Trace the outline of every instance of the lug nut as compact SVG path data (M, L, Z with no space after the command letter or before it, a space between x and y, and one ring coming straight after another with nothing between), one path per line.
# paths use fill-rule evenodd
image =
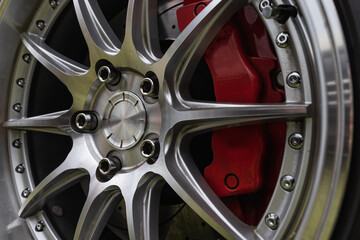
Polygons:
M290 175L286 175L282 177L280 181L280 184L283 189L287 191L292 191L294 189L295 185L295 179Z
M23 198L27 198L31 193L31 190L28 188L27 188L23 190L21 194L21 195Z
M276 39L276 43L278 47L282 48L286 48L288 45L289 38L289 34L285 32L283 32L279 34Z
M287 78L287 82L288 86L292 87L293 88L298 88L300 86L301 82L301 77L299 73L295 72L291 73L290 73Z
M101 159L98 165L98 169L101 174L105 176L108 176L115 173L117 171L121 169L121 161L116 157L112 157L110 158L105 158Z
M15 139L12 144L14 146L12 147L19 148L20 148L22 144L21 140L19 139Z
M13 109L17 112L20 112L22 109L22 105L19 103L17 103L13 105Z
M24 87L25 83L25 79L24 78L20 78L16 80L17 85L20 87Z
M46 25L45 21L41 20L39 20L36 22L36 26L41 30L43 30L44 29Z
M23 60L27 63L30 63L31 59L32 58L30 54L25 54L22 56Z
M160 147L159 144L158 140L145 139L141 144L141 148L140 146L142 156L145 158L155 160L158 156Z
M97 118L94 114L88 113L79 113L76 117L75 121L76 125L76 127L80 130L88 131L92 131L96 129L97 125Z
M283 24L291 17L296 17L297 15L297 8L291 5L279 5L278 7L274 7L270 6L265 7L262 12L263 12L263 16L267 19L275 19L279 22L277 23Z
M144 78L141 83L140 86L140 90L142 94L142 95L151 97L156 98L158 93L158 86L157 81L150 78Z
M297 133L293 134L289 137L289 141L288 139L289 144L292 148L297 150L301 148L303 144L303 136L301 134Z
M267 7L271 6L272 5L270 1L271 0L265 0L261 1L261 3L259 4L259 8L261 12Z
M273 230L277 229L278 228L280 219L279 218L276 214L270 213L271 214L267 214L267 216L265 218L265 222L268 227Z
M20 174L24 173L25 169L25 168L24 164L20 164L16 166L15 171L18 173L22 173Z
M112 85L114 85L118 83L120 78L119 75L120 75L117 71L117 70L111 67L107 66L103 66L101 67L100 67L97 74L98 74L98 79L103 83L109 83Z
M43 230L45 226L44 222L42 221L40 221L36 224L35 229L38 233L39 232L43 231Z

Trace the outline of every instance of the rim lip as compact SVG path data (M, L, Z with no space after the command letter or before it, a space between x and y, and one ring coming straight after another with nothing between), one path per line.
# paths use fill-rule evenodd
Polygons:
M350 119L350 124L348 125L345 124L345 126L348 126L348 134L350 135L346 135L346 133L343 133L344 137L343 139L351 139L350 140L349 146L345 146L347 144L343 144L343 148L346 149L346 147L347 147L350 152L351 142L352 137L350 130L352 122ZM318 195L320 191L320 184L321 180L316 181L319 184L315 184L312 189L312 193L316 193L316 195ZM341 160L339 163L341 168L341 170L338 174L338 178L340 174L342 177L343 175L341 174L345 174L347 173L347 169L345 169L347 164L341 164ZM308 7L312 4L311 0L303 3L298 3L302 9L306 9L306 7ZM304 219L310 219L308 220L307 220L302 221L308 223L309 220L310 222L311 216L311 210L307 209L306 213L305 214ZM305 224L302 224L299 228L300 231L305 234L305 233L309 231L310 230L306 230L311 226L305 226ZM319 114L320 116L319 117L323 118L323 116L328 116L329 112L328 113L329 109L325 109L325 115ZM310 199L309 206L316 206L315 205L314 200ZM334 204L334 201L338 201L338 202L342 199L338 200L334 199L334 200L327 203L327 206L330 206L329 204ZM325 155L325 149L321 150L317 155ZM338 184L338 187L340 189L335 191L341 191L341 186L339 185L345 185L345 182ZM312 42L317 42L319 39L313 36L312 37ZM322 66L322 68L319 68L319 72L323 71L325 72L326 67ZM321 162L322 165L325 164L325 156L323 156ZM349 162L349 156L344 156L344 160L348 160L346 161ZM345 42L343 40L343 45L342 47L346 50ZM323 99L320 99L322 103L327 103L327 101ZM321 224L324 227L331 228L327 226L326 226L325 222ZM339 194L332 193L333 197L337 196ZM315 30L309 28L311 33ZM322 128L322 134L326 129L324 130L325 127ZM315 52L315 54L317 49L311 49ZM322 84L325 84L325 79L321 79L324 81ZM318 37L320 37L319 34L314 34ZM320 57L317 61L321 61L319 59L323 59ZM344 52L346 56L347 57L346 51ZM322 177L326 177L322 174L321 175ZM330 212L330 207L327 210ZM342 58L344 58L344 54L343 53ZM321 230L316 231L320 233ZM337 63L341 65L341 62ZM344 74L346 77L346 71ZM349 136L349 138L346 138L346 136ZM326 150L330 151L330 148ZM314 233L315 237L317 233ZM335 14L337 14L336 12L335 10ZM341 29L340 27L340 31L341 33ZM351 108L351 112L352 114L352 110ZM325 213L325 214L329 214L329 213ZM335 21L338 20L337 18ZM307 23L310 25L312 24ZM327 106L327 104L324 105ZM330 3L325 3L328 4ZM336 9L331 9L334 10ZM330 13L329 16L331 15ZM314 196L313 199L315 198Z

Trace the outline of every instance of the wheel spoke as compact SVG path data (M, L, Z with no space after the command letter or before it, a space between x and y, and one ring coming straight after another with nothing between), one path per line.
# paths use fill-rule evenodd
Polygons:
M160 48L158 32L157 15L157 0L130 0L128 6L126 24L126 31L125 44L131 42L135 48L137 52L147 59L147 61L153 62L158 60L162 55Z
M70 117L67 113L70 111L66 110L49 114L32 117L12 120L5 122L3 125L5 128L23 130L27 130L57 134L62 135L69 135L70 132L72 132L70 125Z
M96 0L74 0L74 5L76 13L80 26L89 49L90 55L90 59L93 59L92 56L98 53L103 54L103 52L109 55L116 55L120 50L121 45L120 41L115 34L111 28L109 24L105 18Z
M73 96L79 92L78 88L82 87L80 79L74 78L85 75L88 71L87 67L76 62L62 55L51 48L47 45L43 39L36 35L31 33L25 33L21 35L21 37L24 44L34 57L45 67L51 72L66 86Z
M160 66L164 66L164 78L172 92L174 88L178 89L180 84L188 84L188 81L208 46L217 33L229 19L235 13L249 1L245 0L229 0L225 1L221 0L214 0L208 4L206 8L199 13L196 17L184 30L169 48L159 63Z
M186 128L186 131L192 132L208 130L232 126L253 124L258 123L271 121L292 120L309 117L311 105L307 104L241 104L208 103L207 103L191 103L190 109L178 110L173 114L171 114L171 120L168 120L170 127L177 127Z
M47 201L56 195L70 187L82 180L89 173L83 169L79 163L79 158L85 157L85 160L90 160L86 156L83 151L79 151L73 148L64 162L52 172L43 180L38 184L34 190L23 204L19 212L20 217L27 217L34 214L41 209L45 205Z
M160 176L153 175L149 176L146 176L146 179L142 180L139 185L134 194L124 192L124 196L126 205L128 227L130 239L159 239L158 228L159 206L161 190L165 182L163 180Z
M163 176L166 181L183 200L205 221L227 239L250 239L253 234L253 230L247 225L240 221L225 205L208 185L192 160L190 156L182 155L173 151L169 151L165 159L168 172Z
M121 198L121 193L119 188L114 186L106 187L100 183L95 180L90 183L89 193L83 208L79 219L77 225L74 238L78 240L84 239L88 240L93 239L99 239L99 238L111 215L120 202Z

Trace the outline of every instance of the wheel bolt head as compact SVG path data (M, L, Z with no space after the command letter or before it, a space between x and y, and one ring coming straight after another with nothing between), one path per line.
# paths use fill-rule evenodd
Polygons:
M140 150L141 148L141 155L145 158L155 160L158 156L159 152L159 148L160 148L158 140L146 139L141 143Z
M300 74L296 72L293 72L289 74L287 78L287 82L288 86L289 86L293 88L298 88L300 86L301 82L301 78Z
M75 119L75 124L76 126L79 130L92 131L96 129L98 123L97 118L94 114L90 113L78 113Z
M118 158L114 157L110 158L105 158L101 159L98 165L98 169L100 173L104 176L108 176L112 174L121 169L121 162Z
M39 20L36 22L36 26L41 30L43 30L44 29L46 25L45 21L41 20Z
M103 83L109 83L112 85L113 85L117 84L119 80L119 76L118 72L114 68L107 66L103 66L99 68L97 75L98 75L98 79Z
M23 58L23 59L26 63L30 63L31 59L31 55L29 54L24 54L22 58Z
M276 43L278 47L282 48L286 48L288 46L289 38L289 34L285 32L283 32L279 34L276 39Z
M43 230L45 226L44 222L42 221L40 221L36 224L35 229L38 233L39 232L43 231Z
M292 191L294 189L295 185L295 179L290 175L286 175L282 177L280 181L280 184L283 189L287 191Z
M278 216L276 214L270 213L271 214L267 214L267 216L265 218L265 222L268 227L273 230L277 229L279 225L280 220Z
M140 86L140 91L144 97L145 96L156 98L158 93L158 89L156 80L154 80L150 78L144 78L141 83Z
M19 78L19 80L18 78L16 82L19 87L24 87L25 83L25 79L23 78Z
M22 144L21 140L19 139L15 139L12 144L14 146L12 147L19 148L20 148Z
M59 3L57 0L50 0L49 3L52 8L56 8Z
M25 169L25 168L24 164L20 164L16 166L15 171L18 173L22 173L20 174L24 173Z
M21 195L23 198L27 198L31 193L31 190L28 188L27 188L23 190L21 194Z
M291 135L288 140L289 144L292 148L297 150L301 148L303 144L303 137L302 135L298 133L295 133Z
M22 105L19 103L17 103L13 105L13 107L14 111L19 112L22 110Z

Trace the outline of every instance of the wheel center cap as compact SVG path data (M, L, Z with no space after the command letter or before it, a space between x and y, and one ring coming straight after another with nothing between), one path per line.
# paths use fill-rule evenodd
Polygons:
M105 136L112 145L120 149L128 149L134 146L141 138L144 133L145 129L146 121L146 111L141 99L134 93L127 91L117 93L109 99L108 103L105 109L104 116L104 127L103 129Z

